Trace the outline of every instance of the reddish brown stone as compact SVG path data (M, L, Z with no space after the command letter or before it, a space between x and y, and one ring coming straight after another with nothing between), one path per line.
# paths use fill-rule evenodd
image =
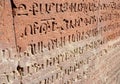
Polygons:
M120 65L119 67L120 61L120 30L120 13L119 9L120 1L118 0L58 0L1 0L0 3L0 84L119 84L120 82ZM13 50L17 47L17 52Z
M0 3L0 48L11 48L9 47L15 48L15 41L14 28L14 24L13 26L14 22L12 13L12 9L10 0L1 0Z

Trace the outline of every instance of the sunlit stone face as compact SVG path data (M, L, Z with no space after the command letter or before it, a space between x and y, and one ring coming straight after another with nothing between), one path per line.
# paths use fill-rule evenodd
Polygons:
M0 17L1 17L3 12L5 3L4 0L1 0L0 3Z
M120 1L118 0L0 0L0 84L120 84L120 51Z

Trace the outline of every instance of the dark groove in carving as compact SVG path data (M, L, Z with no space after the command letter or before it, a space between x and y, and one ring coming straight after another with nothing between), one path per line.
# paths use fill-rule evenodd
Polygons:
M10 0L11 2L12 9L17 8L13 1L14 0Z
M17 40L15 30L15 24L14 20L15 14L15 9L17 8L13 1L14 0L10 0L12 9L12 13L13 21L13 27L15 40L16 52L17 50Z

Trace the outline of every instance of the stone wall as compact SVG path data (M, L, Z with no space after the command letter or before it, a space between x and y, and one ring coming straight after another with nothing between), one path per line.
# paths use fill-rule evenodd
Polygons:
M0 84L120 84L120 0L0 0Z

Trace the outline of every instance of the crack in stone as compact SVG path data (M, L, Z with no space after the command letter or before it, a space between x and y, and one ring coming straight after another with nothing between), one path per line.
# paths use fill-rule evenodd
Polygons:
M13 0L10 0L11 2L12 9L17 8L16 5L15 5Z
M15 44L17 53L18 53L17 46L17 41L15 29L15 21L14 21L16 13L16 8L17 8L13 0L10 0L11 4L12 9L11 7L12 11L12 15L13 21L13 29L15 40ZM18 66L16 68L19 74L21 75L20 80L20 84L24 84L22 82L22 76L23 72L22 74L23 70L23 67L20 67L18 63Z
M13 21L13 28L15 40L16 52L17 50L17 40L15 30L15 23L14 19L16 14L16 8L17 8L13 0L10 0L12 9L12 13Z

